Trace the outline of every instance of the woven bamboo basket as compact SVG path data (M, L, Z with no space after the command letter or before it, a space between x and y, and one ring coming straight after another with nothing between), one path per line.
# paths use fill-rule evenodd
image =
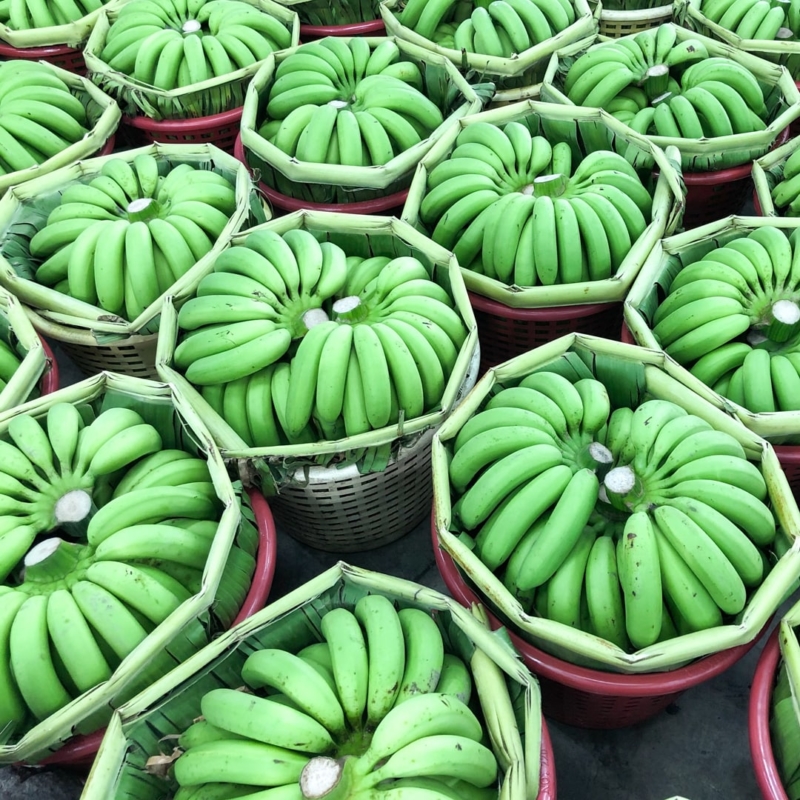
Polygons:
M120 109L114 100L85 78L55 66L51 66L54 72L86 106L88 118L92 127L88 135L80 141L70 145L60 153L35 167L0 176L0 198L11 187L45 175L101 152L110 142L113 147L114 136L121 119Z
M32 280L32 267L26 244L32 235L30 225L41 226L46 217L38 205L47 204L47 198L76 181L92 179L108 158L121 158L131 162L139 152L153 154L163 165L187 163L219 172L236 185L237 208L211 252L187 272L169 291L178 304L191 295L196 285L211 267L215 255L226 247L231 235L247 224L268 218L264 208L252 191L252 184L244 167L230 155L210 145L152 145L141 149L124 151L109 157L88 159L37 180L33 180L11 190L0 201L0 229L6 233L6 241L0 249L0 284L21 300L35 328L43 334L57 341L85 374L91 375L103 370L142 377L156 378L155 359L160 309L164 295L153 303L135 320L128 320L109 314L98 307L77 301Z
M631 289L624 308L624 317L636 343L658 351L661 347L652 332L650 321L663 293L667 292L674 276L674 267L670 270L667 260L672 253L687 264L695 261L710 249L719 246L758 227L774 226L790 232L800 226L800 219L775 217L731 217L664 240L655 247ZM796 444L800 439L800 412L753 413L717 393L694 377L688 370L680 368L681 378L688 387L706 400L726 409L757 435L763 437L776 446L776 451L794 492L800 494L800 447Z
M210 552L205 565L201 590L183 603L145 638L119 665L110 678L19 735L12 732L0 749L0 763L7 764L22 761L34 763L58 750L62 744L77 734L89 734L106 724L113 708L143 688L140 677L156 656L183 632L191 631L207 642L220 625L213 616L213 605L230 551L244 525L253 525L242 513L238 498L218 450L212 445L210 435L195 411L166 385L125 376L103 373L46 396L30 401L0 415L0 434L4 435L12 418L17 414L28 413L38 419L56 403L68 402L95 414L107 409L120 406L133 408L160 432L164 448L182 448L207 461L217 495L224 506Z
M481 110L481 101L475 91L446 58L396 38L402 60L412 61L419 66L426 82L426 95L443 111L444 122L427 137L381 166L356 167L337 164L322 164L300 161L277 148L257 132L264 118L267 101L275 70L295 49L285 50L267 59L248 87L241 123L241 140L247 165L259 174L261 183L287 197L302 203L347 204L377 200L407 189L417 163L458 119ZM386 37L367 38L372 49L380 44Z
M644 30L657 27L664 23L672 21L673 15L673 6L669 4L652 8L638 9L600 9L598 36L610 38L618 38L629 35L634 35Z
M352 609L359 598L367 594L383 594L400 608L415 607L433 614L443 634L446 652L457 654L469 664L477 648L490 657L486 674L476 669L475 686L482 685L483 676L496 669L505 681L514 712L513 718L488 711L493 700L483 697L475 708L491 732L491 745L503 767L496 796L504 800L554 800L556 796L554 761L542 714L537 681L522 664L512 646L495 636L473 614L444 595L418 584L340 563L280 599L213 642L188 661L124 706L113 718L81 800L158 800L174 790L174 782L167 776L157 776L145 766L149 757L163 755L170 759L174 745L162 738L180 732L198 716L201 696L212 688L240 686L240 667L249 653L266 646L295 652L309 643L322 640L319 620L329 610L343 607Z
M793 588L800 573L800 540L797 535L800 512L772 446L730 415L722 402L706 399L684 383L684 370L662 352L573 333L518 357L486 373L467 398L435 434L433 446L434 520L439 545L448 553L493 614L517 636L547 654L580 667L612 673L637 674L671 671L708 655L744 645L756 639ZM567 353L584 354L593 374L600 359L627 365L624 369L636 372L635 384L622 386L606 383L614 408L615 402L638 405L644 397L669 399L740 441L749 459L759 463L768 487L769 499L787 548L779 558L775 553L775 565L748 599L742 612L725 624L663 641L630 653L605 640L562 623L529 614L463 538L451 532L452 512L448 454L445 446L481 406L496 385L512 385L537 369Z
M358 435L306 445L250 448L171 364L178 334L177 315L168 298L162 310L157 366L161 379L173 385L203 416L225 456L248 480L259 484L269 498L278 523L293 537L320 549L343 553L374 548L395 540L412 531L428 512L431 498L429 457L431 434L471 388L477 376L477 330L461 275L451 254L396 218L300 211L263 225L279 233L298 227L327 233L333 241L342 234L345 253L356 237L364 237L364 244L376 253L410 254L431 265L433 278L450 291L455 307L469 330L439 406L420 417ZM232 243L241 242L250 231L243 231Z
M420 208L426 193L428 174L452 153L460 133L470 125L483 122L501 126L512 121L524 121L541 135L545 120L573 147L575 164L601 142L618 140L637 147L643 160L652 160L660 166L660 175L656 181L649 170L643 170L643 182L654 196L652 220L613 276L606 280L547 286L526 286L510 285L462 265L461 272L476 315L481 346L482 371L563 334L577 331L616 338L622 318L622 301L656 241L678 229L683 215L683 193L679 172L661 149L621 124L604 111L525 100L470 116L458 122L419 163L402 215L403 219L429 235L420 218Z

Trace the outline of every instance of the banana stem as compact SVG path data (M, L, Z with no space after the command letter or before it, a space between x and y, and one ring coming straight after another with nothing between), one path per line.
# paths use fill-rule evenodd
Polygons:
M146 221L158 216L161 208L159 203L152 198L142 198L131 201L126 210L129 222Z
M621 466L611 470L604 476L603 484L609 504L621 511L632 511L641 501L645 495L645 486L630 466Z
M557 197L561 195L566 191L568 184L568 177L561 173L541 176L535 178L533 182L533 192L534 196L538 197L542 196Z
M645 74L644 90L649 98L654 98L664 94L667 90L669 85L669 69L665 64L660 64L649 68Z
M579 468L587 468L593 470L598 476L598 478L602 480L611 468L614 459L613 455L609 449L599 442L592 442L580 449L576 455L576 461Z
M765 331L767 338L773 342L784 343L800 331L800 306L795 302L788 300L778 300L772 304L769 314L771 318Z
M83 489L75 489L65 493L56 501L53 511L56 522L70 538L81 539L86 538L88 524L97 510L91 495Z
M344 800L350 797L352 786L351 770L348 766L352 759L335 759L325 756L313 757L303 768L300 778L300 786L303 797L309 800Z
M84 546L67 542L59 538L55 537L42 541L31 549L24 558L24 581L30 583L46 583L65 579L70 573L74 571L83 556Z
M332 310L337 316L339 320L349 322L354 324L363 321L367 316L369 312L369 308L368 304L362 302L358 296L351 295L337 300L332 304Z
M182 32L186 34L196 33L202 30L202 26L199 21L192 19L184 23L182 27Z

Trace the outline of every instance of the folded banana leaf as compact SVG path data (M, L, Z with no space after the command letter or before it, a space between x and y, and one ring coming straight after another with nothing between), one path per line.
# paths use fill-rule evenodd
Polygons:
M800 540L797 536L800 512L772 445L746 428L739 420L731 416L723 404L702 396L685 383L685 371L662 352L581 334L566 335L489 370L433 437L434 522L439 544L451 555L462 574L505 625L536 647L572 663L600 670L634 674L672 670L704 656L753 641L787 596L800 572ZM451 530L453 523L448 454L444 443L451 441L497 385L515 385L520 379L566 354L576 354L608 388L612 406L640 402L646 398L668 399L739 440L748 457L761 463L773 512L791 544L749 599L742 612L731 623L683 635L628 653L604 639L544 617L529 615L496 575L477 556L469 544Z
M419 217L420 208L426 192L427 176L436 165L449 157L461 132L472 123L485 122L501 126L512 121L524 121L534 134L545 135L552 145L559 141L567 141L574 150L574 163L596 149L616 149L615 143L623 142L636 148L634 163L658 164L659 176L655 181L648 168L641 177L654 199L652 219L645 231L626 256L615 275L606 280L547 286L524 287L508 284L466 268L461 269L467 290L514 308L533 308L622 301L648 255L658 240L676 230L682 220L685 194L675 152L671 161L661 149L646 138L632 131L603 110L583 108L526 100L496 108L463 119L443 136L421 161L415 174L401 218L429 235Z
M126 116L145 116L155 120L186 119L210 116L241 107L249 81L266 60L258 62L225 75L173 90L160 90L113 69L101 59L110 25L115 21L120 5L113 5L101 11L84 49L84 58L92 79L116 99ZM276 18L290 28L293 46L299 42L299 20L296 13L271 0L241 0Z
M381 594L392 600L398 608L415 607L435 614L447 650L469 662L476 652L489 657L483 661L489 671L475 670L475 688L483 686L485 678L491 678L495 693L491 700L480 697L483 718L502 773L498 796L501 800L534 800L545 787L547 776L540 773L542 720L538 682L523 665L513 647L503 638L488 631L475 615L443 595L422 585L340 563L273 603L223 635L121 708L112 719L81 800L158 800L175 790L175 783L168 775L168 768L175 755L175 739L200 713L200 697L212 688L241 686L240 667L253 650L269 647L296 651L322 638L319 621L327 611L342 607L351 609L365 594Z
M780 216L781 212L776 209L771 194L773 188L783 179L784 167L788 159L800 146L800 138L794 137L780 147L773 150L753 162L752 173L756 194L762 215L767 217L774 216Z

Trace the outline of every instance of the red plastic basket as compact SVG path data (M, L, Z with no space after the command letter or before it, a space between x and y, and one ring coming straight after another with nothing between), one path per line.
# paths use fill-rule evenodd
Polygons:
M0 60L22 59L38 61L43 60L65 70L82 75L87 75L87 70L83 56L82 49L70 47L66 45L59 45L29 48L16 48L5 42L0 42Z
M749 699L748 720L749 745L757 782L764 800L788 800L775 760L771 743L769 722L771 705L771 697L778 665L780 660L779 629L776 628L767 641L758 661L752 682Z
M259 187L275 209L286 214L303 209L307 210L333 212L340 212L365 215L372 214L394 215L399 216L408 194L408 189L383 197L350 203L317 203L287 196L261 182ZM241 137L237 136L233 151L234 156L249 169Z
M600 671L574 665L541 651L509 630L510 639L521 655L524 663L539 678L544 714L562 723L589 729L613 729L626 727L645 721L662 711L688 689L720 674L742 658L760 638L763 632L746 644L707 656L678 669L660 673L627 675ZM435 525L432 520L431 528L435 559L440 573L453 598L467 607L482 600L467 585L452 558L438 543ZM491 626L497 629L505 626L487 610Z
M242 114L242 106L219 114L189 119L157 121L145 116L123 117L122 123L138 136L143 144L157 143L178 144L212 144L227 152L232 152L239 130L239 124Z
M378 36L385 35L385 26L382 19L378 19L356 23L339 25L322 26L306 24L300 24L300 40L305 42L330 36L340 37L363 36Z
M481 357L481 373L489 368L569 333L578 332L617 340L622 317L622 304L618 302L531 309L509 307L491 299L469 292L469 298L475 314L479 334Z
M234 627L264 607L274 578L277 548L277 537L273 517L267 501L260 493L253 489L248 489L249 500L257 523L259 535L259 544L256 559L256 565L250 589L233 623ZM75 736L56 752L41 761L37 762L37 766L56 766L73 768L82 770L90 768L105 732L104 728L90 734Z
M59 370L56 358L51 348L44 338L40 336L40 338L46 358L46 366L40 382L40 391L42 395L48 395L58 390L60 385Z

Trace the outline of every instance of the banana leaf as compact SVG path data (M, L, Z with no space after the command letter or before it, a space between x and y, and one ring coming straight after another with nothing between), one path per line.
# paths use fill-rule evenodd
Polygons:
M584 41L587 47L596 37L601 6L599 2L593 12L586 0L574 0L576 20L561 32L512 57L505 58L473 53L468 53L441 46L401 24L396 13L401 7L401 0L385 0L379 8L388 34L410 42L447 58L463 72L470 82L492 81L502 88L513 88L538 83L542 78L547 59L556 51L579 41Z
M765 154L773 145L779 134L800 116L800 94L790 74L784 67L682 27L670 23L676 28L676 43L695 38L705 45L710 56L731 58L749 70L763 87L769 122L763 131L719 137L692 139L647 135L647 139L663 149L671 145L680 149L683 172L697 172L727 168L747 163ZM564 78L571 65L582 53L583 48L573 45L553 54L542 83L541 98L545 101L575 106L563 92Z
M21 363L9 381L0 392L0 413L13 408L36 396L38 383L45 370L47 361L41 340L31 324L18 299L5 291L0 290L0 338L14 350L21 359Z
M800 76L800 43L796 40L781 40L745 39L707 18L700 9L701 4L700 0L675 0L673 5L675 21L685 27L730 45L738 50L749 53L766 60L786 67L793 80Z
M363 242L364 254L395 256L414 255L429 269L434 279L447 290L453 299L455 307L469 331L445 388L440 407L415 419L334 441L322 441L308 445L290 445L266 448L249 448L200 395L201 394L171 365L178 335L177 312L168 297L162 310L156 367L161 378L168 383L198 411L227 460L239 461L240 469L251 468L260 475L263 490L269 493L282 483L292 479L298 469L335 465L341 469L355 464L363 468L364 462L373 458L376 450L387 447L395 458L402 448L408 448L432 428L441 424L475 380L477 355L477 327L461 273L452 255L410 226L394 218L324 212L299 211L279 218L233 237L232 244L240 244L252 230L269 229L281 234L291 229L304 228L343 247L348 255L354 254L358 242Z
M574 163L599 146L606 149L617 149L617 142L636 145L637 151L636 162L652 162L658 165L660 175L656 181L649 170L640 176L654 198L652 220L643 234L633 246L615 274L607 280L548 286L523 287L505 284L498 280L463 267L461 271L467 290L514 308L533 308L622 301L650 251L663 236L674 232L682 220L685 196L679 171L660 148L620 123L604 110L561 106L529 100L493 109L461 120L431 149L418 166L401 218L430 236L418 215L426 192L427 176L436 165L449 157L462 130L471 124L485 122L501 126L511 121L524 121L535 133L546 136L550 142L567 141L574 149Z
M338 164L322 164L299 161L280 150L257 133L264 119L268 96L276 67L296 50L284 50L267 59L248 87L241 122L241 139L249 166L258 172L262 182L286 195L317 203L344 203L368 200L396 193L409 185L413 171L420 159L447 131L458 119L481 110L481 101L474 89L445 58L395 38L404 60L410 60L418 65L426 80L426 94L443 112L445 120L429 137L380 166L355 167ZM384 41L386 37L368 37L367 41L372 49Z
M26 30L16 30L5 24L0 24L0 41L5 42L15 48L34 48L61 45L77 48L81 47L86 41L103 9L99 8L69 24L51 26Z
M243 227L269 219L268 214L255 192L246 168L230 155L212 145L172 145L156 144L103 157L84 160L14 188L0 199L0 230L2 234L0 248L0 284L20 299L37 328L58 339L90 345L111 343L132 336L157 332L162 302L168 292L178 305L193 294L197 284L211 268L216 255L227 246L231 236ZM237 208L211 252L196 264L134 320L127 320L38 283L33 278L35 270L29 251L29 241L46 220L48 214L58 202L61 191L78 181L89 182L109 159L121 159L131 162L140 153L152 154L165 169L170 165L186 163L218 172L236 185Z
M143 115L156 120L198 118L217 114L241 107L251 78L267 60L263 60L225 75L173 90L160 90L113 69L101 58L110 26L115 21L120 5L112 6L102 11L93 28L84 51L84 58L92 79L116 99L127 116ZM276 18L290 29L293 47L299 42L299 20L296 13L271 0L241 0Z
M434 519L439 545L449 552L461 572L490 609L511 629L536 647L567 661L594 669L634 674L671 670L704 656L753 641L776 612L800 573L800 512L772 445L749 430L720 403L704 398L685 384L685 371L661 351L579 334L571 334L545 344L486 372L463 402L433 436ZM710 423L714 429L726 431L739 441L750 459L759 462L766 481L773 511L781 527L788 533L791 545L749 599L743 611L730 623L660 642L631 653L593 635L558 622L525 613L520 603L459 536L452 532L452 512L447 445L498 385L513 385L532 372L565 354L579 354L595 375L601 376L592 367L604 359L609 375L636 385L639 403L646 398L668 399Z
M17 740L0 746L0 763L7 764L23 761L35 762L55 750L76 733L90 733L106 724L112 710L142 688L134 683L152 659L189 627L200 625L206 641L215 630L209 613L231 548L237 536L242 517L239 503L221 457L208 431L194 409L165 384L109 373L102 373L47 396L36 399L0 414L0 436L4 436L14 415L26 413L38 418L46 414L50 407L59 402L72 403L91 419L105 409L122 406L132 408L159 431L165 448L182 448L206 460L217 494L224 507L204 571L201 590L183 603L142 641L119 666L108 681L83 694L71 703L37 724Z
M478 648L502 671L509 695L479 709L483 714L499 764L507 764L498 792L500 800L535 800L540 790L541 717L539 688L536 679L525 667L508 641L490 632L472 613L442 594L421 585L341 562L273 603L206 646L203 650L119 709L112 720L80 800L159 800L176 788L165 769L174 755L174 738L199 715L201 695L213 688L241 686L241 666L249 653L267 646L295 651L322 638L319 619L328 611L340 607L352 608L366 593L387 595L399 608L413 607L434 613L445 640L445 649L468 661ZM514 706L514 717L499 710L510 703ZM475 675L476 685L480 685L482 673Z
M800 138L794 137L780 147L773 150L753 162L752 175L756 194L762 215L768 217L782 215L774 206L771 194L772 190L783 178L785 163L800 145Z
M789 234L800 226L800 218L765 217L745 217L733 216L665 239L655 246L633 285L624 306L624 318L637 343L645 347L660 351L660 346L651 329L650 322L660 301L668 291L677 271L684 265L699 260L709 251L760 227L778 227ZM715 392L685 369L674 364L681 374L681 380L695 393L739 419L747 428L775 445L796 443L800 434L800 411L789 411L766 413L754 413Z
M8 188L51 173L56 170L92 156L103 148L108 139L116 132L121 118L121 112L116 102L87 79L57 67L47 64L56 76L67 84L74 95L79 98L85 107L91 130L82 140L70 145L57 155L37 166L0 176L0 198Z

